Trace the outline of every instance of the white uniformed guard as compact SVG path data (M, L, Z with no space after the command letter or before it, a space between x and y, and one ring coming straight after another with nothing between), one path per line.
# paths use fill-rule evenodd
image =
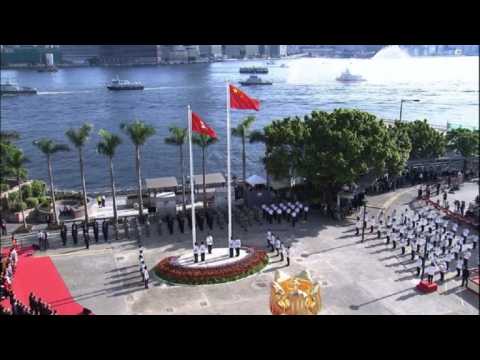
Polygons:
M308 219L309 206L307 205L305 205L303 209L304 213L304 220L307 221Z
M201 258L201 262L205 261L205 256L206 248L203 242L202 242L199 249Z
M235 245L236 255L237 257L240 256L241 241L242 240L239 239L235 240Z
M206 244L208 248L208 253L211 254L213 245L213 237L209 232L209 234L206 239Z
M286 247L285 246L284 251L287 262L287 266L291 265L290 264L290 247Z
M267 240L267 247L271 247L271 238L272 234L270 230L269 231L268 229L266 238Z
M277 252L277 256L281 255L280 254L281 244L281 242L279 238L277 238L275 243L275 247Z
M461 275L461 271L463 266L463 259L461 259L459 258L456 263L456 265L457 275L455 276L459 277Z
M415 263L416 271L417 271L416 275L419 276L421 271L422 265L422 259L420 258L419 257Z
M229 255L231 259L234 255L234 241L235 240L231 239L229 241Z
M296 219L297 215L296 211L293 211L291 215L292 219L292 226L295 227Z
M433 282L434 275L436 270L436 266L432 263L429 267L428 266L426 270L428 277L428 282L431 283Z
M198 263L198 258L199 248L197 243L195 243L193 249L194 259L194 263Z
M149 284L149 273L146 267L146 265L143 269L143 276L145 289L148 289L149 287L148 282Z

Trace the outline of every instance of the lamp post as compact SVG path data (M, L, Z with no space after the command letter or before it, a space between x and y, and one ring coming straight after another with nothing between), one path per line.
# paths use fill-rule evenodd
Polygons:
M401 99L400 106L400 113L399 120L401 123L402 119L402 115L403 103L406 102L420 102L420 100L418 99Z

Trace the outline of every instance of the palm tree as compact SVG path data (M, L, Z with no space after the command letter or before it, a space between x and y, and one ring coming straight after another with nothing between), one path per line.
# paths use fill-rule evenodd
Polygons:
M83 195L83 199L85 210L85 225L88 226L89 220L88 216L87 203L87 194L86 189L84 169L83 156L83 149L90 136L90 134L94 126L88 123L84 123L81 127L76 129L74 128L69 129L66 133L67 137L73 145L77 148L79 156L80 167L80 171L82 184Z
M132 123L122 123L120 126L121 130L127 134L134 145L135 149L136 159L136 168L138 183L139 209L139 214L142 219L143 215L143 203L142 192L141 169L141 149L149 137L153 136L155 133L155 128L148 124L138 120L137 120Z
M19 133L15 131L0 131L0 141L7 144L11 143L11 142L19 139L20 137Z
M217 142L218 140L217 138L213 138L207 135L201 134L194 134L192 141L195 144L201 147L202 149L202 158L203 180L203 205L205 210L206 208L206 180L205 178L206 174L206 155L207 147ZM193 179L189 180L193 182Z
M182 173L182 186L183 208L183 212L186 213L186 199L185 190L186 192L185 185L185 175L184 154L184 150L185 142L187 134L187 128L182 128L175 126L169 127L170 135L165 139L165 143L170 145L174 145L179 147L180 160L180 164Z
M54 217L54 224L58 225L58 217L56 207L53 178L53 173L52 168L51 157L56 153L63 151L68 151L71 149L67 145L63 144L56 144L53 140L49 139L41 139L33 142L33 143L42 153L46 155L49 175L50 185L51 198Z
M121 144L122 140L119 136L111 133L104 129L99 130L99 134L102 139L97 145L97 152L108 157L109 163L110 173L110 177L112 192L113 203L114 223L114 227L115 237L118 241L118 220L116 200L116 194L114 178L114 172L113 159L117 146Z
M267 142L267 138L264 131L262 130L255 130L250 133L249 138L249 142L252 143L262 143L266 146L268 145ZM264 163L266 173L267 189L269 185L269 179L268 170L266 166L266 157L262 158L262 160L263 165ZM268 146L267 149L266 153L268 153Z
M246 140L249 136L249 129L255 120L255 116L248 116L240 123L239 123L237 127L231 130L233 136L241 138L242 142L242 174L245 187L246 175Z
M24 171L24 165L29 162L29 159L25 157L21 150L15 149L17 150L12 151L10 155L6 160L9 167L13 169L16 175L17 184L19 189L18 193L19 195L19 203L22 205L23 201L22 197L21 184L21 175ZM27 224L23 206L21 205L21 209L22 215L24 228L27 229Z

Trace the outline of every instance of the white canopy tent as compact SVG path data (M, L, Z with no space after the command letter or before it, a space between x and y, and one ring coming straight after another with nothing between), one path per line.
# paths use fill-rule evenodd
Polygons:
M253 186L262 185L266 185L266 180L262 177L257 175L253 175L249 177L248 177L245 182L250 185Z

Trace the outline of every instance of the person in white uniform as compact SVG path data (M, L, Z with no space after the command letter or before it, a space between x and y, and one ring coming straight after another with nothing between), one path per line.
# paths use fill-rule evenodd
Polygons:
M198 263L198 261L199 247L197 243L195 243L193 249L194 259L194 263Z
M205 257L206 247L203 241L202 241L200 246L199 249L200 254L201 262L204 262L205 261Z
M211 254L213 246L213 237L211 233L210 232L206 238L206 243L208 250L208 254Z
M240 256L241 242L240 238L239 240L238 238L235 242L236 257Z
M234 255L234 241L235 240L231 239L229 241L229 256L231 259Z

